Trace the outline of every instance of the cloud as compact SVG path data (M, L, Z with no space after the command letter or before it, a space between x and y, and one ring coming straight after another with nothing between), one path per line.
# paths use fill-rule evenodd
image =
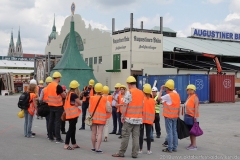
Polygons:
M91 20L90 21L83 18L83 19L85 23L87 29L89 25L90 24L92 28L97 28L103 30L109 30L109 28L107 28L107 26L103 24L96 22L95 22Z
M218 4L227 0L206 0L209 2L214 4Z
M157 0L157 2L163 5L166 5L171 4L175 1L173 0Z

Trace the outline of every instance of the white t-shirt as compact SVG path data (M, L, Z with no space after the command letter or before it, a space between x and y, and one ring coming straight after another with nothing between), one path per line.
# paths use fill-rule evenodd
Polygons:
M161 97L162 101L162 103L166 102L167 105L171 105L172 103L172 102L171 98L169 94L167 94ZM175 90L172 91L175 93L177 93L177 91Z

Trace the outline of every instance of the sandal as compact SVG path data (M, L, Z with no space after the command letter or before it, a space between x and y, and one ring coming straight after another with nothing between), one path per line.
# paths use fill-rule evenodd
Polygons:
M116 153L111 156L113 157L126 157L124 155L120 155L117 153Z
M172 151L169 151L167 147L166 149L163 149L162 152L165 152L172 153Z
M75 150L71 147L69 146L66 148L63 149L70 150Z
M73 145L74 150L76 148L80 148L80 146L76 145L75 148Z

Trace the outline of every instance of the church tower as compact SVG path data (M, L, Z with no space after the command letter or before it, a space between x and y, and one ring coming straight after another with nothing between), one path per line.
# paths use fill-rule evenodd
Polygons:
M20 57L22 57L22 53L23 53L21 40L20 35L20 28L19 26L18 37L16 45L16 51L15 56Z
M14 56L15 50L13 36L13 30L11 33L11 37L8 51L8 56Z
M54 16L54 20L51 34L49 35L47 44L49 45L50 44L52 39L56 39L57 34L56 30L55 21L55 13Z

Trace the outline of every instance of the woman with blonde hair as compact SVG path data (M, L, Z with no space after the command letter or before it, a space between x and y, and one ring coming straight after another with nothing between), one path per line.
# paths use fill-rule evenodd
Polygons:
M195 92L196 90L196 89L195 85L191 84L189 84L186 89L187 90L188 98L184 104L185 111L184 120L189 129L189 133L193 126L194 122L198 122L199 114L199 101L198 97ZM197 150L196 139L197 138L193 135L190 135L190 139L191 143L187 148L189 150Z
M29 101L30 105L29 105L28 109L24 109L24 115L25 119L24 126L24 133L25 137L29 138L33 138L35 137L32 133L31 128L32 130L32 125L33 117L36 111L37 105L36 101L38 97L37 90L37 84L30 83L28 87L28 91L26 91L30 94L30 98Z
M81 110L77 107L82 105L81 104L79 97L79 88L80 84L75 80L74 80L72 81L71 81L69 86L70 88L69 92L67 94L64 106L64 110L66 114L66 118L69 122L69 128L66 134L64 149L71 150L75 149L76 148L80 148L76 143L76 137L75 139L76 131L76 126L78 119L79 115L81 114ZM70 140L71 138L72 147L69 146Z
M97 83L94 88L96 95L90 97L89 108L89 112L92 118L92 135L91 137L93 149L92 147L91 151L94 152L99 153L103 153L102 149L101 151L100 148L101 143L102 139L102 136L103 130L107 120L107 113L110 113L111 111L111 107L109 103L107 103L107 98L106 96L102 96L103 86L101 83ZM97 143L96 140L96 136L97 138Z

